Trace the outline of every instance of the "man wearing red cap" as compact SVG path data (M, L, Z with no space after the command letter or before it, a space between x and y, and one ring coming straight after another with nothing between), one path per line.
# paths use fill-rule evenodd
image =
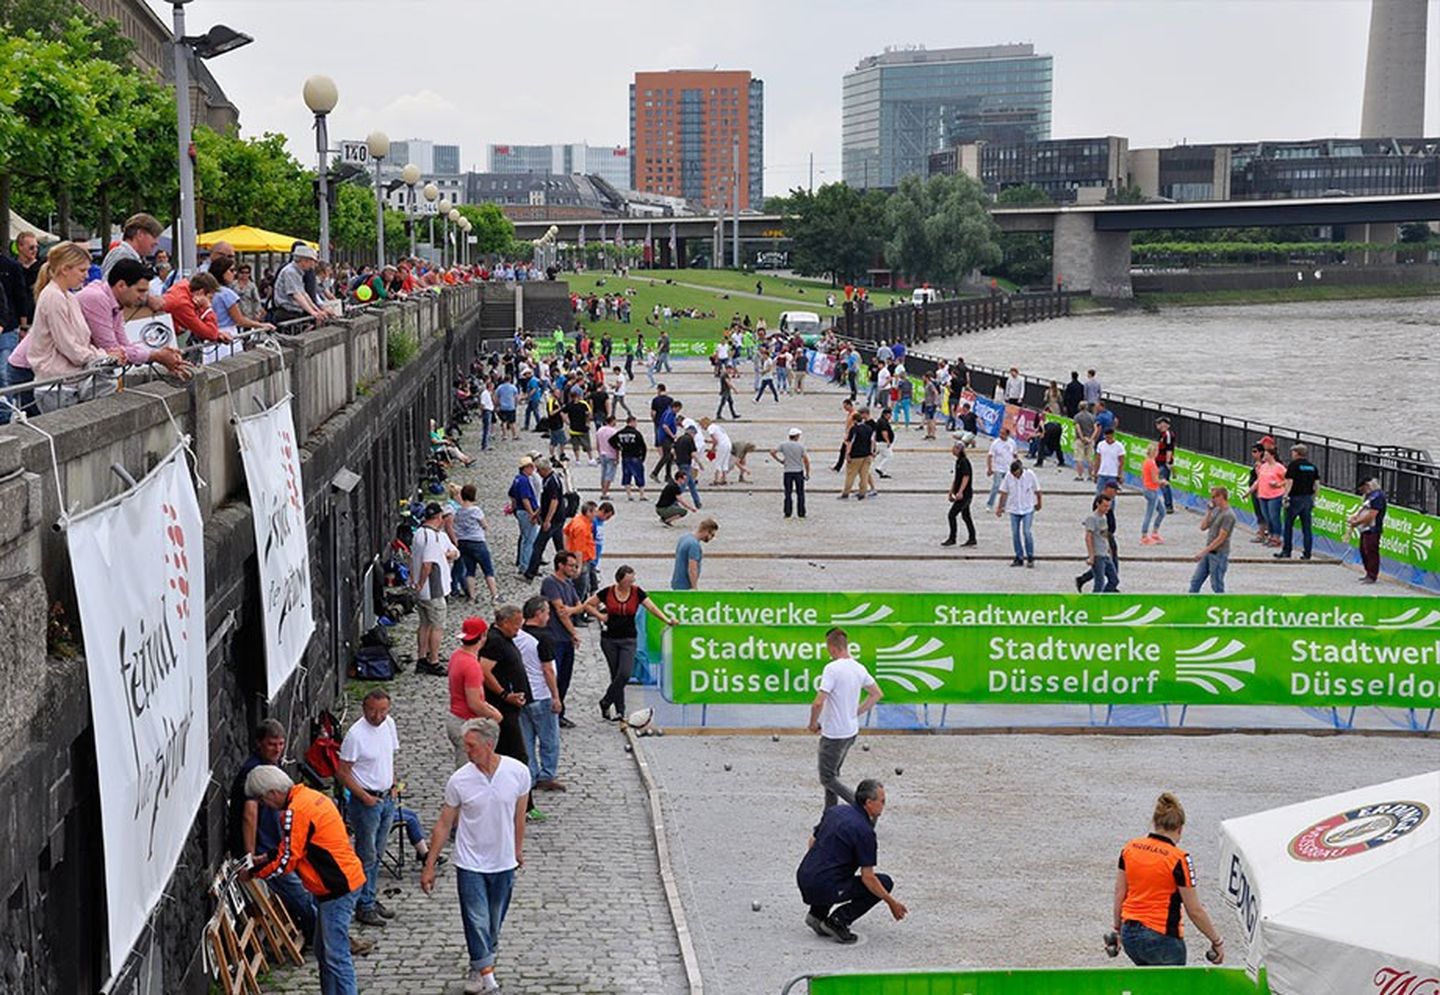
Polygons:
M449 710L446 716L446 733L455 751L456 768L468 762L463 737L463 724L471 718L490 718L500 722L500 711L486 701L484 673L477 651L487 635L488 625L482 617L465 618L457 638L461 645L450 655L448 670L449 698Z

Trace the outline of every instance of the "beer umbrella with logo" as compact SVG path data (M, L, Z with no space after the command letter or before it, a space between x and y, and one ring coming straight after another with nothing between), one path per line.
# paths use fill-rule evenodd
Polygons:
M1325 995L1366 992L1378 995L1432 990L1415 985L1440 985L1440 775L1436 771L1224 821L1221 826L1220 888L1225 901L1235 909L1248 944L1244 960L1252 973L1264 966L1275 995Z

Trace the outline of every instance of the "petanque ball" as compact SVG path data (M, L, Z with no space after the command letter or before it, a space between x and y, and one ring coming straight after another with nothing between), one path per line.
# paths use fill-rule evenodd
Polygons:
M727 763L722 766L724 766L724 770L728 772L732 770L732 765L729 763Z
M894 773L898 776L903 774L903 768L898 766L894 768Z
M762 903L757 900L753 900L751 904L752 911L757 912L761 911L762 907Z
M633 746L628 742L624 744L624 751L627 753L633 753Z
M862 743L862 751L869 752L871 746L867 743Z
M781 737L777 734L772 734L772 742L779 742Z
M658 737L662 737L666 734L663 728L655 728L653 731L653 735Z

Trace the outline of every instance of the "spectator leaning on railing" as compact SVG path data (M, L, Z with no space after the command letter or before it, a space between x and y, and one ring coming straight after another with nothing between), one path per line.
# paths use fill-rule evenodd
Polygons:
M152 349L141 343L132 342L126 333L124 311L144 305L148 299L151 281L158 276L146 263L124 257L113 264L106 279L90 282L75 296L89 329L91 346L108 351L118 349L122 351L126 362L132 364L157 363L173 374L188 376L191 368L178 349L171 347Z
M197 341L211 343L230 343L232 336L219 328L211 302L219 289L219 285L213 274L197 272L187 279L179 279L164 295L165 310L171 315L177 335L186 331Z
M318 258L316 250L303 243L297 243L292 252L292 259L276 276L273 294L274 298L270 318L271 322L277 324L287 321L310 317L320 324L329 320L329 314L319 306L306 288L306 274L314 272Z

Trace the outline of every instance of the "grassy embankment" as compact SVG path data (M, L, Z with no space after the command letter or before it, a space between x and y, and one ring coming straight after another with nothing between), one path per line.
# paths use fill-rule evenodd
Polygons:
M1136 301L1143 306L1160 306L1173 307L1375 299L1427 297L1440 295L1440 284L1415 284L1352 286L1312 285L1267 289L1248 289L1136 294Z

